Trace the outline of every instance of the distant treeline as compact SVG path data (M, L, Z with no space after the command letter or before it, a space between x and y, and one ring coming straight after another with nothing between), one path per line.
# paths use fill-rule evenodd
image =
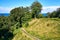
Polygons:
M53 18L60 18L60 8L57 8L57 10L50 13L51 12L46 13L49 15L46 17Z

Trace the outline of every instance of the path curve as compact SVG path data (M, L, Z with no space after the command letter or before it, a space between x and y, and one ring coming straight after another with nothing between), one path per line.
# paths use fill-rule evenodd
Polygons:
M32 39L35 40L40 40L40 39L31 35L23 28L21 28L21 31Z

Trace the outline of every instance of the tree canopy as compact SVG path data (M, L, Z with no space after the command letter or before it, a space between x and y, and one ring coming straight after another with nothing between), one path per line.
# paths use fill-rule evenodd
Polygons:
M53 18L60 18L60 8L57 8L57 10L50 13L46 13L48 14L48 17Z
M36 1L32 3L31 8L32 12L32 16L33 18L36 17L37 19L38 14L41 12L42 8L41 2L40 4L38 1Z

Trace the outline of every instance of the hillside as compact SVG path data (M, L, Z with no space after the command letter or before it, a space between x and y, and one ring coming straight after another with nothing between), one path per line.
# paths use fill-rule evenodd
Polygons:
M12 40L60 40L60 19L57 18L40 18L40 19L33 19L32 21L29 22L29 26L27 27L20 28L15 30L15 32L17 32L16 35L13 38ZM17 31L18 31L18 32Z

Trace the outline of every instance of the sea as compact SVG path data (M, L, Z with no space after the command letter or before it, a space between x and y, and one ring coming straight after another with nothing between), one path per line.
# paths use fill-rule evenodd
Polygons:
M9 16L11 14L9 13L0 13L0 16ZM43 13L42 12L43 16L47 16L47 13Z
M42 12L43 16L47 16L47 13L43 13Z
M0 13L0 16L9 16L11 14L9 13Z

